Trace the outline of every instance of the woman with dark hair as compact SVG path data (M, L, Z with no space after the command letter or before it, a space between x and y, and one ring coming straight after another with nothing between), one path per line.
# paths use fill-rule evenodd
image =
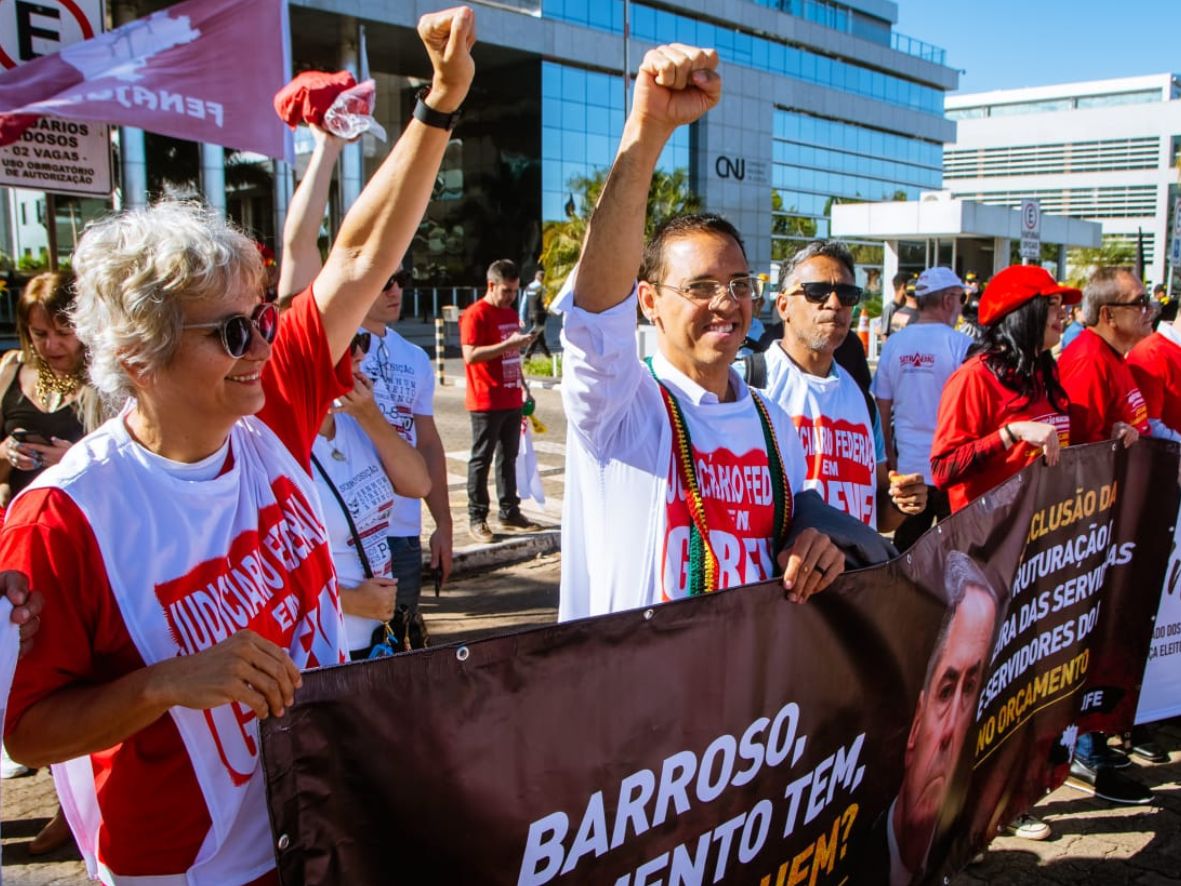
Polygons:
M993 277L979 304L980 338L963 365L949 378L942 395L931 452L932 475L936 486L947 491L953 513L1022 469L1041 454L1052 466L1070 440L1069 400L1059 381L1056 364L1050 351L1062 336L1064 307L1082 299L1080 290L1059 285L1044 269L1034 266L1010 266Z
M0 447L0 507L4 505L45 468L57 463L73 443L98 426L104 417L95 390L85 382L86 354L67 315L74 301L74 276L68 272L49 272L31 279L16 302L17 328L21 349L8 352L0 361L0 416L4 437Z

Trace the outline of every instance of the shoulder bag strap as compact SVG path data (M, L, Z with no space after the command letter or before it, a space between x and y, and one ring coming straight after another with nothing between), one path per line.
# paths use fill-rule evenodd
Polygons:
M374 574L369 561L362 541L350 511L341 494L315 455L311 453L311 461L322 477L336 500L345 518L353 540L366 578L373 578Z

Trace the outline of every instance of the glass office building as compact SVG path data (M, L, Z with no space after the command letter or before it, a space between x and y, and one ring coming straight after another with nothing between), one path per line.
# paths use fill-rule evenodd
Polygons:
M676 132L659 160L662 170L681 170L706 209L724 214L742 230L754 269L767 272L811 237L827 235L831 205L844 201L910 199L940 186L943 143L954 141L955 124L943 116L944 94L956 88L958 73L947 65L943 50L894 31L898 6L890 0L646 0L478 0L477 80L448 150L430 208L408 258L423 285L478 285L489 262L502 256L517 259L528 274L540 253L544 227L583 209L578 182L609 166L623 129L626 67L634 71L646 51L658 43L680 42L716 48L722 61L724 100L701 121ZM394 137L408 120L416 91L431 73L415 31L416 5L394 0L290 0L292 69L362 70L365 62L378 87L377 118ZM294 171L266 159L227 151L220 197L205 174L218 153L151 138L145 156L125 151L127 161L147 163L143 191L124 189L125 203L204 190L272 247L281 231L286 199L308 156L298 152ZM326 245L347 206L390 148L368 138L346 149L338 169L323 241ZM160 5L153 0L117 3L123 21ZM863 244L857 255L867 273L880 263L880 245Z

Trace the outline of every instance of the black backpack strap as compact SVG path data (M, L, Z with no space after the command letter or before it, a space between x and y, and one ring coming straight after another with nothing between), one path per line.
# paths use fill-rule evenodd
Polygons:
M756 351L747 356L735 361L735 367L743 380L748 386L761 389L767 385L767 364L765 352Z

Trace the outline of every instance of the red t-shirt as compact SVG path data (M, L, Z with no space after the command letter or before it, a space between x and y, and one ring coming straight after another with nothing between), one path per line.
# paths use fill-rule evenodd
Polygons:
M1091 443L1110 439L1114 422L1121 421L1133 426L1140 434L1148 434L1147 411L1144 398L1130 370L1119 353L1100 336L1089 328L1083 330L1063 352L1059 360L1059 370L1062 383L1070 399L1071 435L1075 443Z
M63 491L52 487L32 489L14 500L0 535L0 563L28 574L30 585L45 596L44 617L35 643L18 664L6 712L6 734L32 705L66 686L107 683L146 666L120 613L94 532L77 504ZM191 868L211 824L205 801L174 720L166 714L112 749L91 755L103 824L99 836L98 857L122 876L173 873ZM308 465L311 442L331 399L352 388L351 364L348 355L332 368L320 316L309 290L298 297L284 315L262 381L268 398L259 416L301 463Z
M999 428L1014 422L1030 421L1047 423L1057 427L1060 445L1066 447L1072 440L1070 417L1057 409L1044 394L1032 401L1003 385L984 363L982 355L976 355L964 363L948 380L941 398L931 452L933 478L938 487L947 491L952 510L956 511L1026 467L1040 454L1040 450L1021 441L1006 451Z
M466 380L465 406L470 411L493 411L519 409L523 403L521 380L521 358L519 350L511 349L489 360L465 364ZM482 298L462 313L460 321L461 344L478 347L498 344L520 330L519 318L515 310L508 308L498 308Z
M1126 358L1127 366L1144 397L1148 418L1159 421L1172 430L1181 433L1181 377L1181 345L1158 331L1138 343Z

